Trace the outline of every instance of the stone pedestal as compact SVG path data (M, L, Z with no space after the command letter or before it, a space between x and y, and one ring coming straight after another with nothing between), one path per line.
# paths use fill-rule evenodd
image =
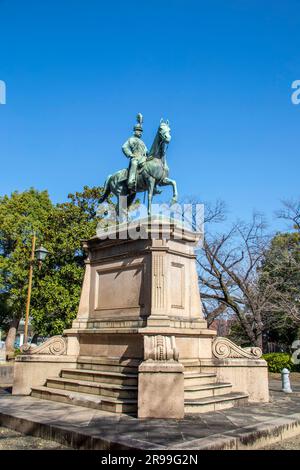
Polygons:
M55 350L52 339L37 349L23 349L25 355L17 359L14 393L26 393L32 388L34 396L69 401L68 390L72 390L74 404L74 389L78 396L78 403L86 403L90 406L117 412L132 412L141 417L182 417L184 408L187 412L203 412L231 405L248 397L249 368L259 365L264 376L261 382L254 385L258 390L266 386L267 364L249 351L247 358L249 362L246 373L240 368L243 379L239 376L237 383L243 387L235 393L225 394L237 384L217 382L217 370L221 363L213 347L216 332L207 328L207 324L203 316L199 291L194 249L200 234L182 228L178 223L153 218L131 224L118 226L116 233L111 230L84 242L84 248L87 254L86 267L78 313L70 329L65 330L61 339L63 343ZM64 363L60 374L58 374L59 364L45 359L45 366L60 378L45 380L45 374L40 371L42 355L57 357ZM234 357L245 358L243 350L236 346ZM81 395L82 393L97 395L96 399ZM265 392L259 395L265 402L268 398ZM25 373L25 367L30 367L30 375ZM235 380L236 374L231 372L230 376ZM230 357L226 363L230 369ZM256 398L255 389L251 397Z
M182 419L184 416L184 402L183 398L184 392L184 369L182 365L177 362L172 363L159 361L151 362L146 361L139 366L138 397L138 418L169 418Z
M0 363L3 362L7 361L6 360L6 350L5 345L4 347L0 347Z

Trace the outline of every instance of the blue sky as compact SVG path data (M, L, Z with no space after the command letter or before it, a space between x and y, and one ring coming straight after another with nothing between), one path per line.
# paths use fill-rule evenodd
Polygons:
M193 0L152 1L46 0L0 0L0 79L7 83L7 105L0 105L0 156L1 160L0 195L33 187L48 190L53 201L64 201L68 193L80 190L85 185L102 185L107 174L126 166L128 162L121 151L121 146L131 133L137 111L144 114L144 140L149 148L161 117L168 118L171 124L172 140L168 150L168 161L172 177L177 180L180 196L195 196L201 201L221 198L227 202L233 218L249 218L254 209L265 212L270 218L282 199L299 197L299 139L300 107L291 103L292 82L300 78L300 1L268 1L246 0L209 1ZM165 189L163 200L170 198L170 189Z

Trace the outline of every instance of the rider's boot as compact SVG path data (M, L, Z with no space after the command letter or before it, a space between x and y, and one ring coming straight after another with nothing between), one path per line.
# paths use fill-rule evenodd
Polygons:
M136 192L136 184L135 180L129 180L127 184L128 190L130 195L131 194Z
M136 191L136 175L137 167L138 163L136 159L131 159L131 162L129 170L128 180L127 184L129 193L137 192Z

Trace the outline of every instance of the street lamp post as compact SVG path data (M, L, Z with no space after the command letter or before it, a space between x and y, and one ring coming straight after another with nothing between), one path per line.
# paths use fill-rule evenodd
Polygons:
M45 259L48 253L48 250L42 246L39 247L39 248L35 250L36 255L39 267L39 269L41 269L42 263Z
M24 342L26 345L28 338L28 328L29 318L30 306L32 286L33 268L35 259L35 253L37 256L38 264L40 270L43 261L44 261L48 253L48 252L45 248L41 246L37 249L35 249L36 243L36 234L37 233L33 232L32 241L32 247L30 260L29 271L28 292L27 296L26 309L25 319L24 336Z

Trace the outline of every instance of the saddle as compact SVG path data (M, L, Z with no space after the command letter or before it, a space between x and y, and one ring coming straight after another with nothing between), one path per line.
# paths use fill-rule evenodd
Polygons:
M119 182L124 181L128 179L128 174L129 170L127 169L122 169L124 170L120 170L120 177ZM142 171L145 164L147 160L138 163L137 170L137 174L140 174Z

